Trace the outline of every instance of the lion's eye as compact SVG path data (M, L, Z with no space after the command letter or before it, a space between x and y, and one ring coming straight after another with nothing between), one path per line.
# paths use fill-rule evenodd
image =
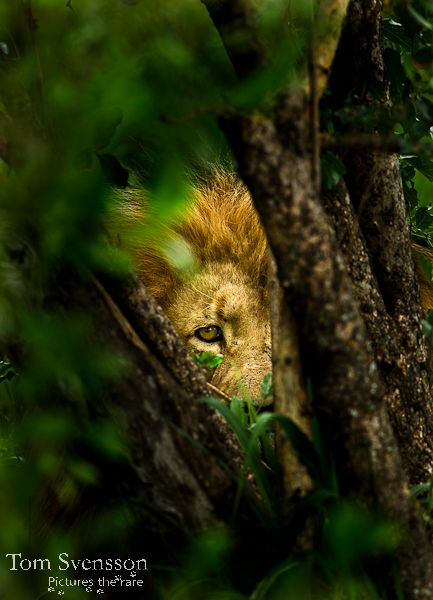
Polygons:
M213 325L208 326L199 328L195 332L195 336L199 339L203 341L211 343L212 342L216 342L222 340L223 336L222 331L220 327Z

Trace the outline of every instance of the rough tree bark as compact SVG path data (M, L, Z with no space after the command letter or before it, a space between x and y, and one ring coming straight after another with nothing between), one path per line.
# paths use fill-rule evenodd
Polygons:
M386 398L390 416L409 478L413 482L426 481L431 474L433 459L433 399L431 381L431 363L426 341L422 333L420 324L422 316L419 299L419 290L411 253L410 234L399 170L398 156L392 153L385 154L374 151L353 149L343 156L347 169L346 181L361 230L368 248L371 264L377 279L378 290L383 299L385 314L375 323L372 311L363 313L375 351L376 359L386 386ZM367 106L373 103L373 89L382 91L382 102L386 107L390 103L387 83L384 76L383 54L381 50L380 4L375 2L370 4L352 3L349 8L346 27L335 62L331 88L336 109L348 92L359 94L360 101ZM389 334L386 340L383 335L384 330ZM345 77L337 81L344 71ZM361 309L367 305L361 303Z
M369 210L363 207L358 224L350 199L343 188L323 204L315 187L315 157L317 150L312 142L320 137L311 135L311 99L305 91L297 89L280 95L272 114L239 116L223 120L222 124L238 162L239 172L250 189L269 238L288 305L293 312L298 326L302 364L308 366L314 385L314 408L336 435L337 456L341 458L341 482L347 494L355 494L370 503L379 500L386 514L400 523L406 532L397 556L405 598L431 597L433 593L433 553L421 520L408 489L408 481L425 481L431 473L432 427L428 355L420 324L421 317L419 295L415 280L397 160L392 156L374 156L362 173L364 194L369 194ZM380 7L378 2L365 3L351 0L341 53L350 59L362 48L361 64L369 55L369 64L384 85L380 40ZM243 23L252 23L251 7L238 2L236 28L240 21L239 12L244 11ZM236 47L230 45L223 35L227 51L236 65ZM338 234L330 229L325 205ZM219 3L219 13L214 22L219 25L223 3ZM409 299L409 308L402 308L406 292ZM214 18L213 3L204 1ZM346 241L349 233L353 236L349 249ZM255 64L263 64L265 60L255 57ZM250 51L260 51L256 41ZM385 328L379 329L379 321L385 321Z
M210 395L203 369L192 360L167 317L138 281L132 279L126 282L107 278L99 279L92 275L81 276L68 269L59 271L52 279L50 287L40 291L36 300L31 288L36 260L25 243L15 240L7 245L8 257L29 284L28 297L32 299L32 310L43 307L45 313L54 317L75 310L92 318L93 338L99 347L108 348L125 361L124 375L109 382L101 392L106 407L120 427L128 442L133 476L126 477L124 493L136 514L145 516L144 526L147 540L151 535L153 540L172 536L174 531L199 531L230 516L236 491L235 477L242 471L243 457L232 433L216 412L196 399ZM2 339L2 349L24 374L26 367L26 347L24 341ZM91 509L78 497L62 517L71 522L84 510ZM68 400L60 383L53 393L59 402ZM48 526L56 517L56 507L49 498ZM37 528L44 534L46 530L45 523L40 523ZM88 526L85 519L81 526Z
M275 260L270 256L268 289L269 287L272 337L272 375L274 402L274 411L281 415L288 416L307 436L311 437L311 409L308 403L299 350L299 341L293 315L286 305L282 288L278 278ZM281 430L277 429L275 439L277 456L282 474L282 495L281 502L285 513L289 513L293 499L312 490L312 482L306 468L299 460L287 437Z

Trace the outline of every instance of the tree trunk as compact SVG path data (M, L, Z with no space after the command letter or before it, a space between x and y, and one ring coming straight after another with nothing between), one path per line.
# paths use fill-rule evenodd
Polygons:
M326 195L322 204L314 177L317 134L311 135L311 97L299 88L281 95L270 115L253 115L224 119L222 124L237 160L240 173L251 192L269 239L286 299L298 325L302 364L313 380L314 409L335 437L335 451L340 463L341 482L347 494L363 497L371 505L378 500L387 515L401 524L405 533L397 554L405 598L431 597L433 593L433 553L421 519L408 490L408 482L426 481L431 473L432 427L430 372L426 342L421 333L421 314L418 288L416 284L398 166L395 156L378 155L348 171L349 192L355 189L364 202L349 197L342 183L337 193ZM351 73L351 61L368 67L385 88L380 40L380 7L378 1L367 4L351 0L339 52L345 59L345 67ZM237 64L237 49L223 37L229 54ZM244 23L252 22L248 10L240 2L238 8L246 11ZM223 10L219 2L217 28ZM213 4L205 2L213 18ZM340 71L338 81L347 81Z
M124 361L124 375L110 382L100 393L105 408L119 426L128 442L131 459L131 473L124 478L122 494L127 497L137 515L147 515L143 525L147 536L157 539L170 538L176 530L196 532L230 516L236 492L235 479L243 468L243 457L233 434L226 423L212 408L196 400L210 395L211 391L207 385L204 370L194 362L166 316L137 280L123 282L105 277L104 282L91 275L81 276L65 268L52 279L50 288L40 292L37 303L53 318L75 311L91 316L94 340L100 348L107 348ZM39 530L43 533L56 522L58 517L75 524L83 511L91 509L79 496L70 507L58 506L46 495L41 499L46 515L36 515ZM30 283L27 296L31 297L31 266L35 267L35 262L25 258L30 250L25 244L16 242L7 248L10 260ZM26 343L18 345L15 340L3 341L3 351L12 359L19 370L26 372ZM60 381L54 395L67 406L69 399ZM85 529L88 525L88 518L80 524Z

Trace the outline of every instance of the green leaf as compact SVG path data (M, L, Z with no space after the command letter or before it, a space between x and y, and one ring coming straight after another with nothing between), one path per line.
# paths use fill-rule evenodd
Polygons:
M211 397L207 397L200 400L216 409L226 420L237 437L241 446L245 453L245 465L253 474L261 499L261 507L253 505L259 517L265 520L269 524L269 520L277 517L278 510L269 471L263 463L261 455L260 446L258 443L258 434L260 433L262 425L254 435L245 428L242 422L230 408L217 399ZM244 490L245 484L245 480L239 480L238 485L238 495ZM245 476L249 473L246 469Z
M351 503L343 502L334 508L325 524L324 535L325 543L335 565L346 571L354 567L365 558L389 553L393 551L400 540L400 534L397 526L367 511L364 507Z
M239 421L246 430L249 424L248 421L248 415L246 410L246 406L245 402L235 397L231 401L230 405L230 409L233 414Z
M419 229L424 230L431 229L433 226L433 216L430 211L430 207L422 207L417 210L415 217L415 224Z
M433 182L433 161L429 160L425 160L425 159L419 156L415 156L404 159L406 163L419 170L429 181Z
M260 397L262 402L264 402L273 395L273 391L272 376L272 372L270 372L266 374L265 375L262 381L260 389Z
M383 31L385 42L390 42L397 47L405 50L410 51L412 46L410 37L407 34L405 30L402 25L393 19L384 19L383 24Z
M325 152L321 158L321 172L322 188L325 190L331 190L337 185L346 172L345 166L339 158L334 154L330 152Z
M209 370L214 370L218 365L222 363L223 359L223 354L216 354L209 352L202 352L200 353L195 353L192 355L194 360L199 364Z
M394 49L386 48L384 54L384 60L386 68L387 77L391 86L391 94L395 97L401 98L407 78L405 71L402 65L400 52Z
M282 575L286 574L290 571L296 569L301 564L299 560L290 559L275 565L260 582L256 587L249 600L269 600L271 596L269 594L272 590L272 588L275 583Z
M411 4L407 4L407 9L417 23L423 27L429 30L433 30L433 27L430 21L429 21L414 8Z

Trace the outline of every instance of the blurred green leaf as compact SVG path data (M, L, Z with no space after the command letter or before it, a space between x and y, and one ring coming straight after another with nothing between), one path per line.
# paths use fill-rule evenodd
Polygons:
M391 42L397 48L400 50L410 51L412 47L411 40L410 36L408 35L403 26L399 22L394 19L387 18L383 20L383 29L385 40L387 43Z
M222 363L223 359L223 355L219 354L215 354L210 352L203 352L199 353L194 353L193 356L194 360L199 364L210 370L214 370L218 365Z
M431 214L429 207L421 207L416 213L415 218L416 226L423 230L430 229L433 225L433 214Z
M400 539L400 534L396 526L373 515L360 506L342 503L332 511L326 524L324 536L326 545L337 566L344 570L348 570L368 556L375 557L392 552L398 544Z
M262 402L265 402L267 400L272 396L273 392L272 376L272 372L268 372L264 377L261 384L260 391L260 397Z
M322 186L324 190L330 190L336 186L346 172L344 165L340 159L334 154L330 152L324 152L321 158L321 170Z

